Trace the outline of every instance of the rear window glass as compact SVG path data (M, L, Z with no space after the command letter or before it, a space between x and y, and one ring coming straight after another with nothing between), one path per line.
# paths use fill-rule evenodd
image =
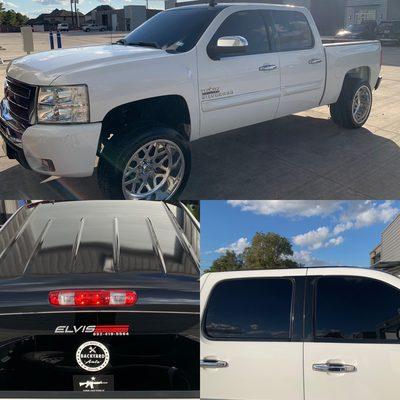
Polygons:
M277 46L279 51L289 51L309 49L314 47L314 38L310 27L306 18L303 13L292 11L271 11L272 18L276 33L277 39Z
M205 317L204 329L207 336L214 339L239 340L279 340L290 339L290 322L292 298L292 281L285 279L258 279L245 279L227 280L220 283L214 288L210 296Z
M400 291L393 287L383 282L368 278L356 277L323 277L318 280L316 296L315 337L319 339L333 341L337 340L358 341L394 340L398 341L400 325Z

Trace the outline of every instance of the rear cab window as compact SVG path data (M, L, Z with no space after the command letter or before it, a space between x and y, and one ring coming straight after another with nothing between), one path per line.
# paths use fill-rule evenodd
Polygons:
M270 12L273 29L275 33L275 39L277 50L281 52L301 50L312 49L316 43L309 23L305 15L298 11L281 11L271 10Z
M203 321L203 331L206 337L211 340L289 340L291 335L291 319L294 287L293 280L284 278L246 278L221 281L215 286L210 294Z
M314 314L315 318L314 327L314 338L318 341L374 342L398 342L400 325L400 290L384 282L364 277L342 276L320 277L316 283Z

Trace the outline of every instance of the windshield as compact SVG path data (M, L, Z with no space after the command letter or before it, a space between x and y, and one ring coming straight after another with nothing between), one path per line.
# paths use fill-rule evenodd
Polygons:
M137 28L126 37L117 43L132 46L145 46L158 48L171 52L182 53L188 51L194 47L201 36L215 17L222 9L222 7L195 7L191 8L178 8L159 13Z

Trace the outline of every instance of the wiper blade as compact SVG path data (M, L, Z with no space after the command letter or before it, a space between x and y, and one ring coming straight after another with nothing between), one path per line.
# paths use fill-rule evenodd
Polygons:
M126 44L130 46L135 46L150 47L160 49L160 46L155 42L148 42L141 41L137 42L134 42Z

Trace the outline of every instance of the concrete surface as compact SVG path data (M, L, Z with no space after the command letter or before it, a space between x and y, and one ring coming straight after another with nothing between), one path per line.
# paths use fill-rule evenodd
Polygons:
M202 139L192 143L193 157L192 173L187 187L182 196L183 199L363 199L373 198L378 199L400 198L400 48L385 47L384 52L383 81L380 89L374 93L374 105L368 122L361 130L343 130L330 121L328 107L322 107L276 120ZM97 187L95 177L80 179L45 178L23 168L0 153L0 198L61 199L80 198L84 199L103 198ZM71 34L71 45L75 43L72 36L77 35L77 41L89 41L85 35ZM90 34L90 39L104 41L104 34ZM0 82L3 78L5 67L0 66Z

